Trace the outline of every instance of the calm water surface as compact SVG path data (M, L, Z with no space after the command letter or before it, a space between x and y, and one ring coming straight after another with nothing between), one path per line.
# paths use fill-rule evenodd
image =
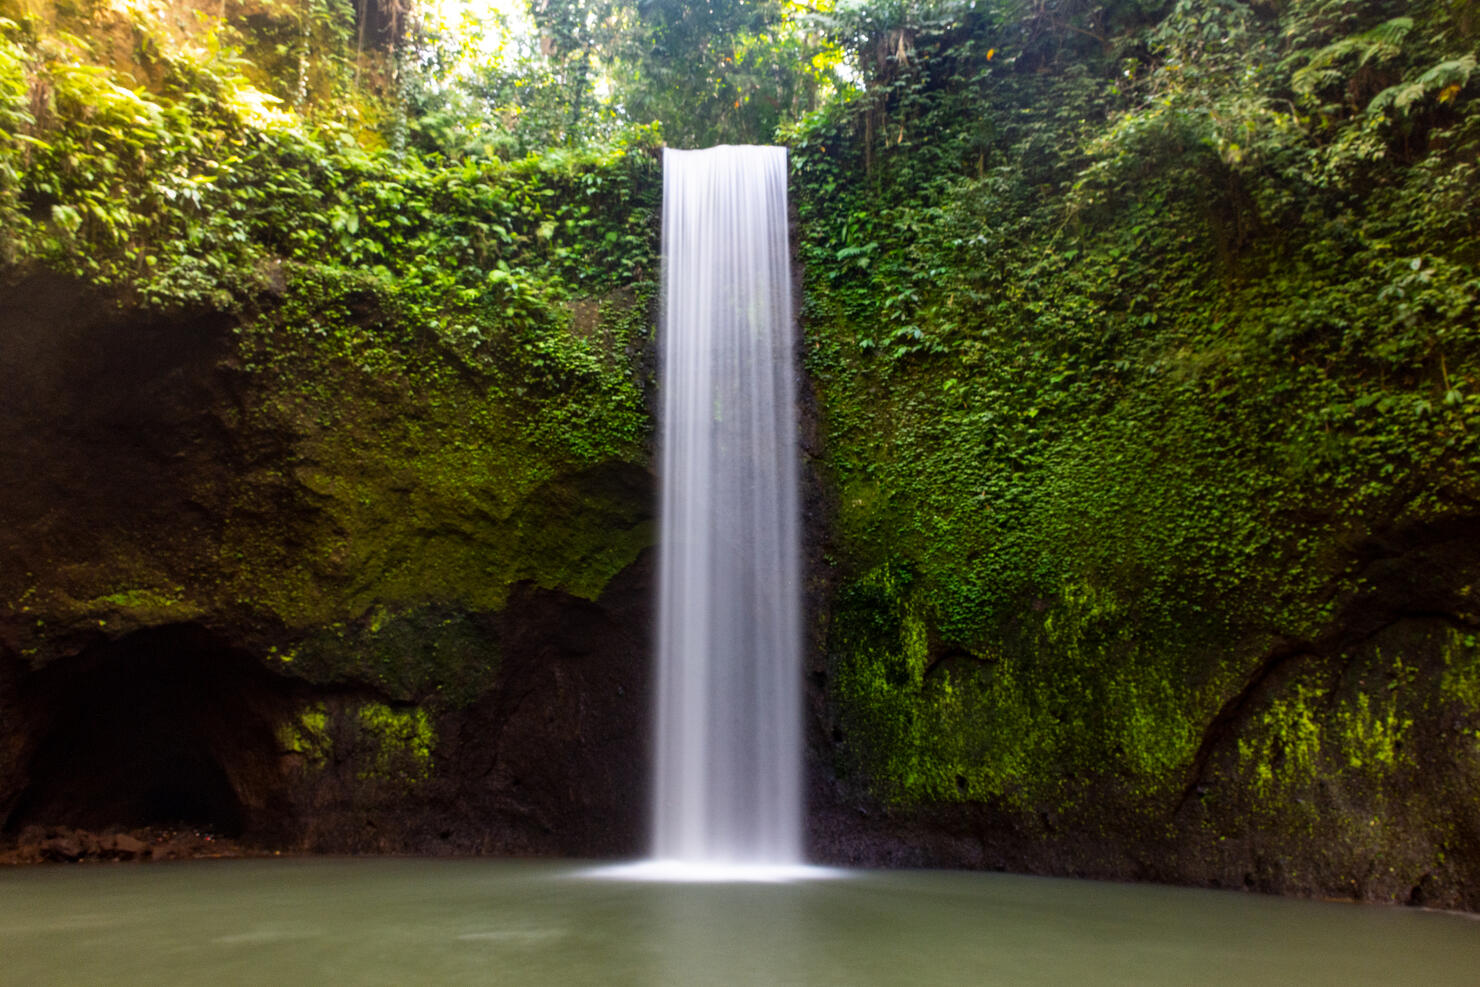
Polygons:
M886 984L1341 984L1480 984L1480 923L1466 917L1405 909L1296 901L1234 893L958 872L856 872L834 879L785 884L664 884L588 878L580 866L544 862L314 859L32 868L0 871L0 982L8 984Z

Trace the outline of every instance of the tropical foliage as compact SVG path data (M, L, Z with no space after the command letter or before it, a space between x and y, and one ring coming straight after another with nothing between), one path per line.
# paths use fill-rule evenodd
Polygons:
M1364 584L1360 547L1369 533L1429 523L1474 507L1480 419L1480 251L1475 8L1461 3L961 4L875 11L850 23L853 50L874 53L861 87L790 128L801 202L811 369L823 396L838 503L839 602L832 635L841 717L859 766L899 798L1067 799L1079 780L1116 771L1148 796L1180 793L1205 730L1274 640L1316 640Z
M0 252L12 268L42 265L115 290L135 305L255 310L282 276L302 286L362 283L419 327L525 392L597 409L578 429L584 457L639 441L644 404L630 367L604 364L571 326L569 302L630 287L643 323L655 266L656 146L777 140L791 147L806 287L807 366L820 398L825 472L837 499L828 549L835 584L828 666L845 767L894 799L1001 799L1020 806L1083 797L1083 779L1112 772L1151 800L1180 791L1209 725L1275 641L1318 639L1364 586L1362 547L1373 531L1410 529L1474 510L1480 458L1480 9L1473 0L1113 0L863 0L838 6L774 0L539 0L493 45L423 9L419 27L378 5L313 1L297 9L263 0L180 38L133 14L124 34L88 30L106 10L0 21ZM1405 722L1410 675L1389 691L1339 707L1382 752ZM1265 717L1321 724L1304 701L1326 686L1306 680ZM333 332L340 310L306 306L294 323ZM123 58L102 37L134 39Z

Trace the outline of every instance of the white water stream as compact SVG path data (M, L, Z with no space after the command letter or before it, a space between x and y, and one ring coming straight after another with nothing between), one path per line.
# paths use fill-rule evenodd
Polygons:
M664 151L661 472L654 859L700 868L738 868L780 873L802 862L800 603L793 326L787 223L787 155L782 147L723 146L702 151Z

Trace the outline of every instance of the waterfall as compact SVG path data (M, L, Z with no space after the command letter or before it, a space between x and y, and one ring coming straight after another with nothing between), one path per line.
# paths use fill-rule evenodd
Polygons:
M658 680L653 851L655 858L686 863L788 866L802 861L800 602L793 320L788 243L786 148L720 146L708 150L664 150L662 319L661 324L661 544L658 615Z

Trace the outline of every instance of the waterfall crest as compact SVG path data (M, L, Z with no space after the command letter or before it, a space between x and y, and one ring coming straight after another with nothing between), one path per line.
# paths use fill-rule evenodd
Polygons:
M661 324L661 535L653 856L688 863L792 865L802 860L800 602L793 320L788 242L786 149L781 147L723 146L698 151L664 150L662 319Z

